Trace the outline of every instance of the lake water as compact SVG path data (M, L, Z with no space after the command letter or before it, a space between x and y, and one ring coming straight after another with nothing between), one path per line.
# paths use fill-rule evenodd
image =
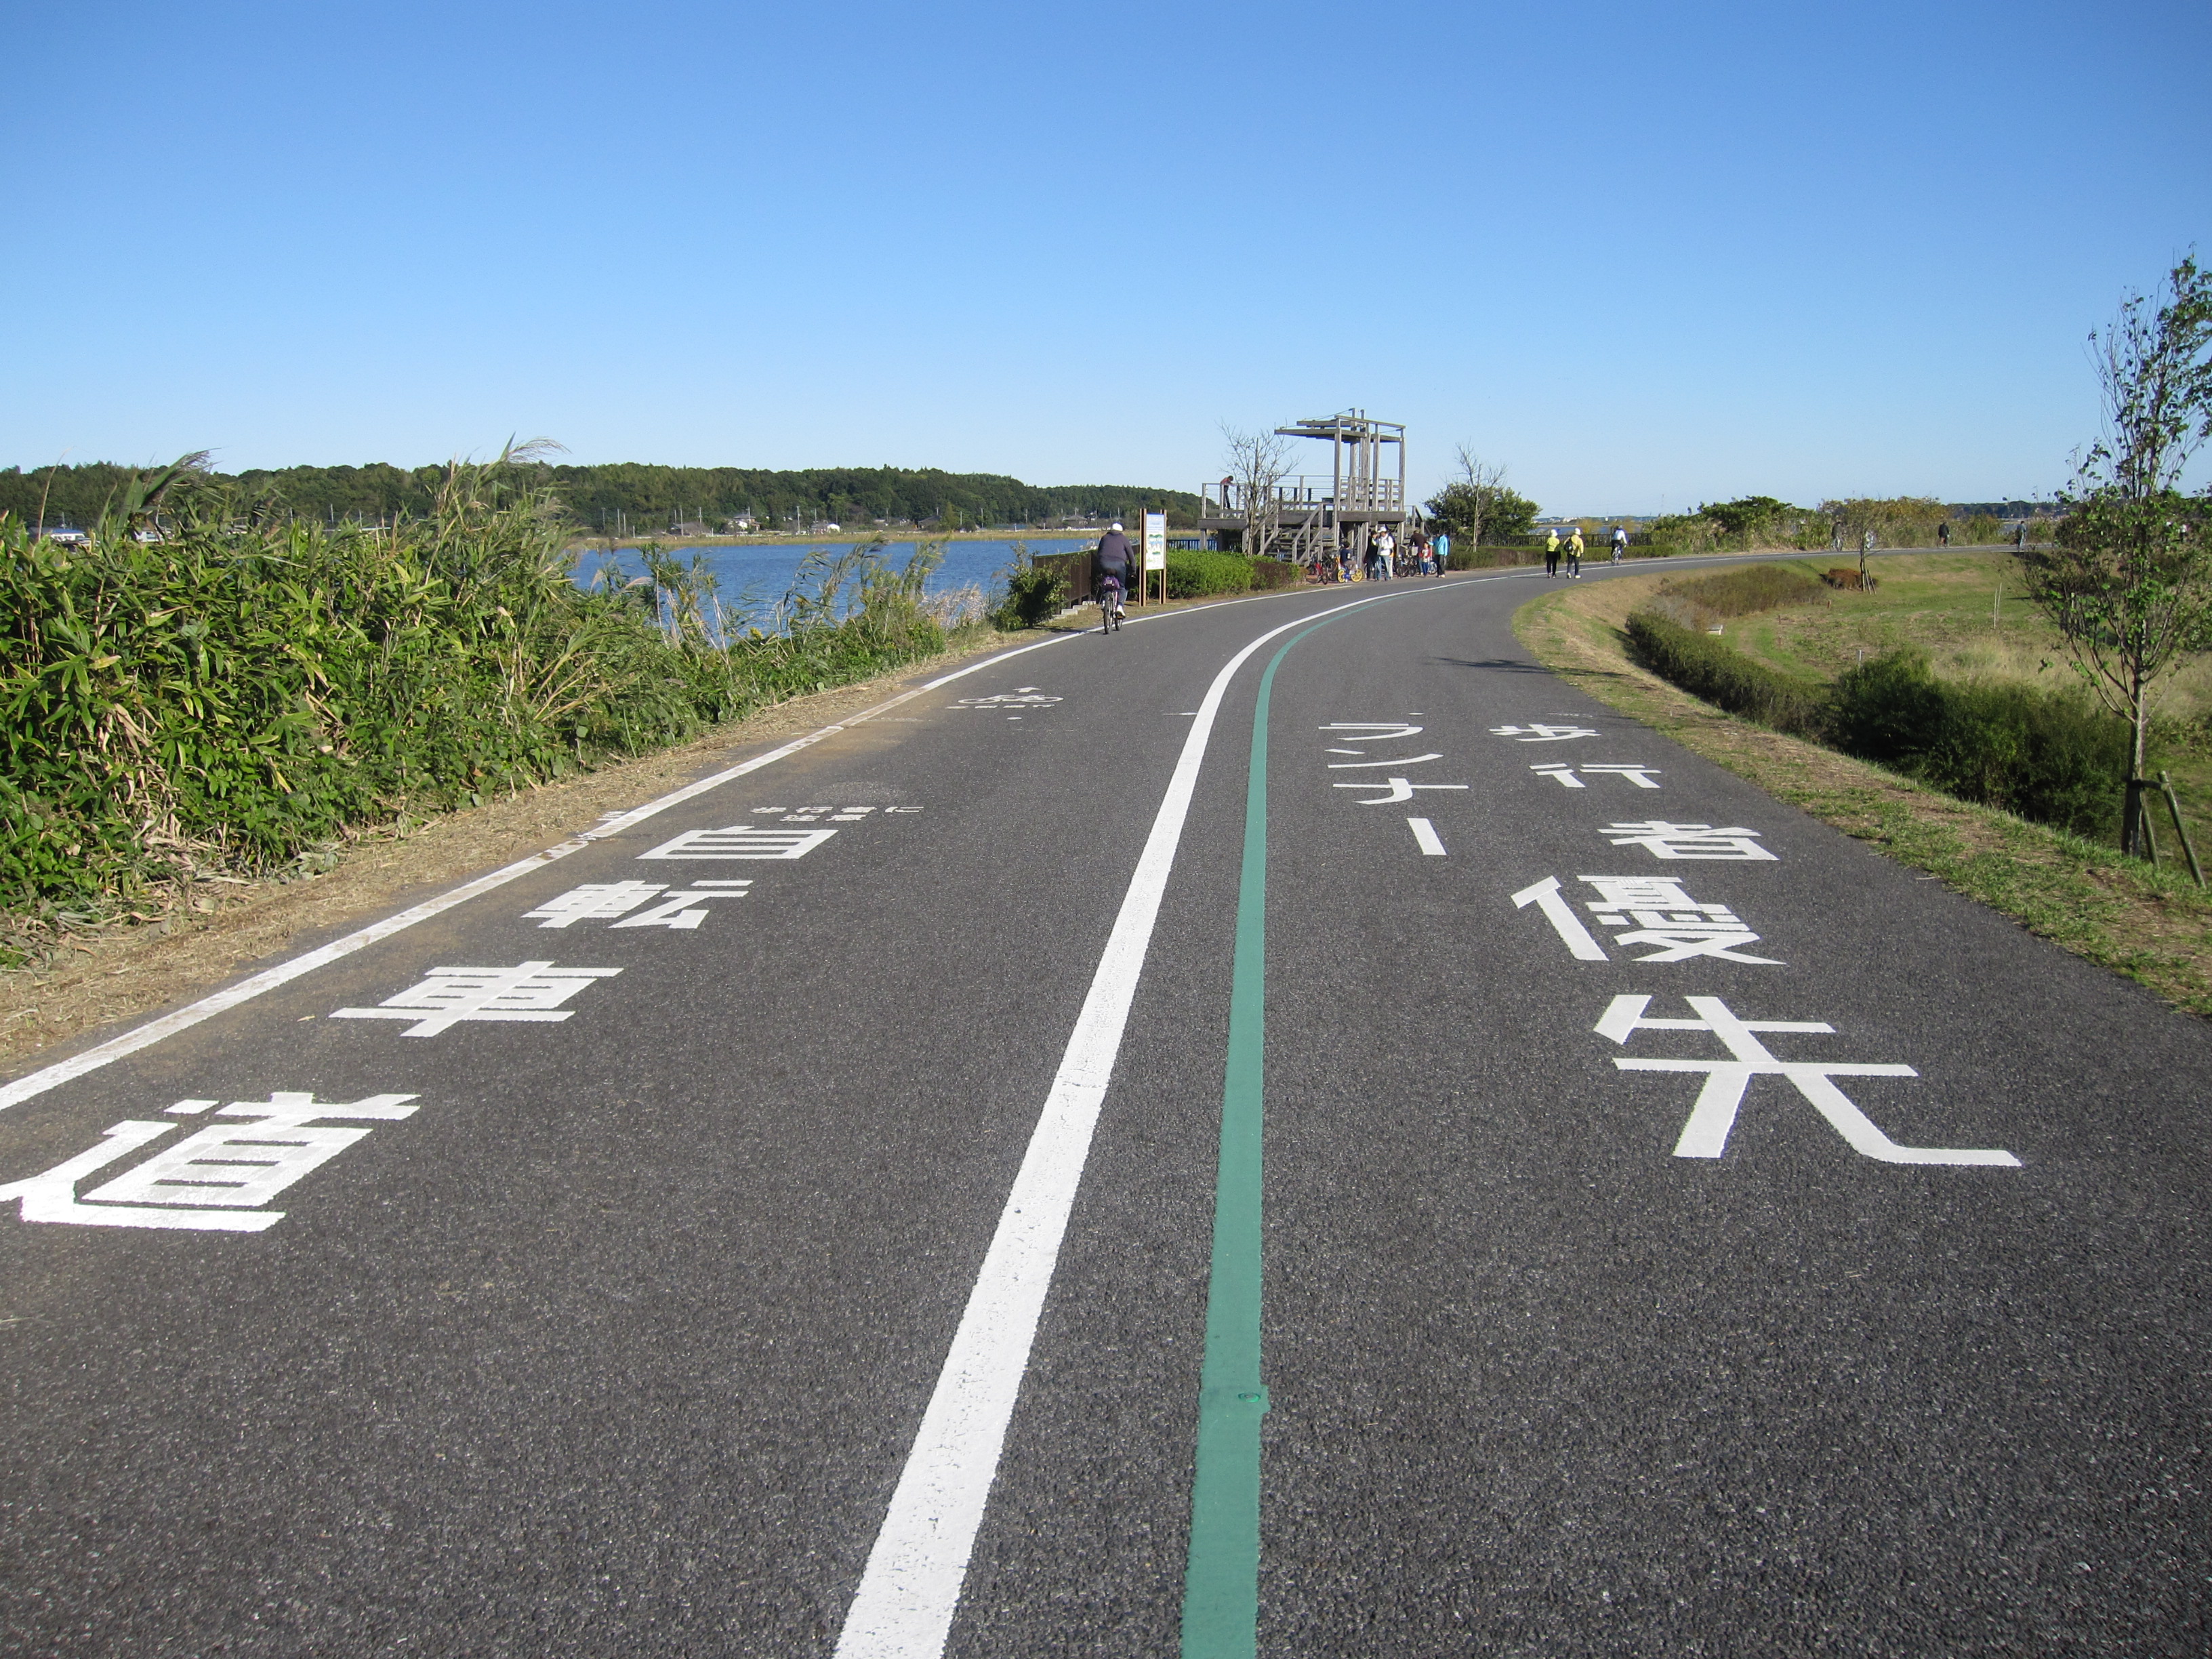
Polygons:
M687 566L696 553L715 578L719 599L726 612L762 614L770 611L791 587L808 555L818 549L833 559L860 544L849 540L796 545L720 545L671 548L672 554ZM998 576L1013 560L1013 543L1010 540L954 540L946 546L943 561L926 582L926 591L934 594L974 586L988 594ZM603 551L587 549L579 558L577 580L587 585L600 568L611 563L623 582L646 573L636 549L617 549L611 561ZM1031 553L1057 554L1095 546L1095 538L1021 538ZM888 544L884 555L893 568L902 567L917 545L912 540Z

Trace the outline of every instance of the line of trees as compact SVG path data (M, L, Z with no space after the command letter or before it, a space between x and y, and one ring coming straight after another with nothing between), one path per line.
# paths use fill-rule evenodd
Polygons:
M807 528L825 522L871 528L877 520L939 531L999 526L1040 526L1071 518L1098 520L1131 518L1146 505L1185 524L1194 520L1200 501L1191 493L1124 485L1032 486L1011 477L890 467L796 470L680 467L634 463L573 466L541 460L528 466L522 487L551 492L577 526L590 533L654 534L684 524L720 529L747 519L764 528ZM375 462L363 466L305 466L209 475L253 502L264 517L375 523L427 516L448 474L446 466L408 468ZM0 471L0 514L13 514L28 526L89 527L142 477L142 470L105 462Z

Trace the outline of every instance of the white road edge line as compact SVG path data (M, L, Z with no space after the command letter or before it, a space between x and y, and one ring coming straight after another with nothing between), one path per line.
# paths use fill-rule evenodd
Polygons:
M1376 594L1297 618L1258 635L1228 660L1210 685L1180 755L893 1495L836 1648L836 1659L928 1659L941 1653L955 1613L1100 1110L1218 707L1236 672L1266 642L1328 615L1396 595Z
M603 840L612 837L667 809L784 758L960 678L1073 635L1066 635L1016 647L935 678L877 705L647 803L560 844L501 868L392 916L275 966L79 1054L0 1086L0 1109L6 1109L151 1045L330 963Z

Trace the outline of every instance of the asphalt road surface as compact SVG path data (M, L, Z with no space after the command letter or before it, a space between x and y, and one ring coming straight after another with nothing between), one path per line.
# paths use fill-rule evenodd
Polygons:
M410 922L278 972L161 1037L2 1087L0 1626L9 1654L295 1655L2202 1655L2212 1648L2205 1126L2212 1031L1596 705L1530 663L1509 622L1541 580L1523 575L1313 591L1162 617L1006 655L603 831Z

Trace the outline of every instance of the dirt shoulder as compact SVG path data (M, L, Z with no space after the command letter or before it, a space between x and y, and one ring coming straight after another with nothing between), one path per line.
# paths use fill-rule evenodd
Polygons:
M207 994L267 960L316 945L483 872L538 851L727 764L732 751L805 734L877 704L911 685L1018 641L1023 636L995 635L979 644L908 666L896 673L782 702L744 720L716 727L690 743L414 825L404 835L374 831L343 847L329 870L281 881L201 883L191 907L154 925L115 924L70 933L52 962L0 973L0 1078L12 1078L85 1041Z
M1548 592L1524 605L1514 618L1516 634L1543 664L1607 704L1651 726L1791 805L1984 903L2075 953L2138 981L2180 1008L2212 1018L2212 902L2187 877L2121 859L2115 850L1996 811L1963 802L1869 763L1747 723L1698 700L1628 660L1621 624L1666 577L1657 574Z

